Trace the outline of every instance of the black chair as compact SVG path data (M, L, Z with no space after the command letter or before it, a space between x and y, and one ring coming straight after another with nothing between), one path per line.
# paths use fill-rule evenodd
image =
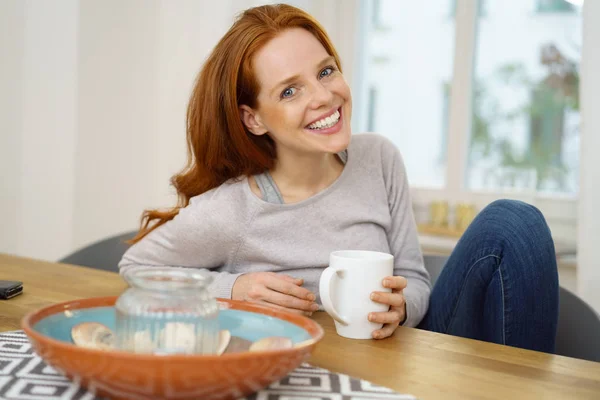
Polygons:
M559 318L557 330L556 347L556 354L593 361L600 362L600 315L581 299L567 289L559 287ZM432 285L434 284L446 262L447 257L435 255L425 255L425 266L431 276Z
M129 245L125 242L134 237L137 231L132 231L126 233L110 237L91 244L78 250L71 254L59 260L58 262L89 267L102 270L118 272L118 264Z

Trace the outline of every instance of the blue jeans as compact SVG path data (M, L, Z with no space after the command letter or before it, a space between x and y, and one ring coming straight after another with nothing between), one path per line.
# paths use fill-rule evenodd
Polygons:
M519 201L500 200L491 204L481 211L463 235L447 262L433 288L428 312L419 326L421 329L528 349L549 352L554 352L558 315L558 276L554 246L550 231L541 212L535 207Z

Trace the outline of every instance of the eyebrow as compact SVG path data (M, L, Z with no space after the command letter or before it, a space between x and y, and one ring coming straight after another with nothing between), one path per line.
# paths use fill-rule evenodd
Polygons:
M272 89L270 94L273 95L275 91L284 86L286 86L294 82L295 81L299 80L300 76L301 75L295 75L285 79L280 82ZM322 60L318 65L319 69L330 63L335 63L335 57L331 56L328 56L328 57Z

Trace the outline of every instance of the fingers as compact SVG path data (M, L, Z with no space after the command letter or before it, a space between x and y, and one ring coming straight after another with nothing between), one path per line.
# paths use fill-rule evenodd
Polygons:
M315 295L309 290L291 282L287 279L281 279L277 276L268 275L268 278L265 278L263 284L268 288L272 290L283 294L312 302L316 299Z
M404 296L402 292L394 292L390 293L386 292L372 292L370 297L372 301L383 304L387 304L393 307L401 307L403 308L405 304L405 300Z
M263 299L264 301L282 306L286 308L300 310L308 312L318 311L318 305L312 301L304 300L298 298L293 296L270 290L269 292L264 294Z
M248 297L252 300L257 301L261 301L280 306L287 309L291 309L303 311L309 313L318 310L318 305L314 303L315 295L307 289L299 286L293 283L288 279L283 279L279 276L274 274L265 274L257 278L258 285L254 285L248 292Z
M303 285L304 282L303 279L299 278L295 278L288 275L280 274L278 274L271 272L269 274L287 281L299 286Z
M372 337L375 339L383 339L388 337L392 335L396 329L398 325L396 324L387 324L382 327L382 329L377 330L372 333Z
M404 318L403 312L401 310L393 309L387 312L375 312L369 313L368 318L370 322L386 324L394 324L398 325Z
M383 282L384 287L392 288L392 293L378 291L372 292L370 297L372 301L391 306L388 312L373 312L368 315L369 321L383 324L382 328L373 332L372 337L376 339L382 339L391 336L399 325L405 320L406 314L406 305L403 290L407 284L405 277L386 277Z
M309 290L301 286L304 280L269 272L258 272L245 275L241 275L236 281L232 289L232 298L249 301L291 311L303 315L311 315L313 311L318 310L318 306L315 302L316 296Z
M389 288L397 290L403 290L407 285L407 279L401 276L390 276L385 278L384 277L383 283L382 283L385 288Z

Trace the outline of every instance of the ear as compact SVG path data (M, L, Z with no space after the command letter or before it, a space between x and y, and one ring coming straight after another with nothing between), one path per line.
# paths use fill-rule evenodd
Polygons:
M239 108L240 116L243 123L249 131L255 135L259 136L264 134L268 131L265 126L261 122L260 117L255 110L246 105L240 105Z

